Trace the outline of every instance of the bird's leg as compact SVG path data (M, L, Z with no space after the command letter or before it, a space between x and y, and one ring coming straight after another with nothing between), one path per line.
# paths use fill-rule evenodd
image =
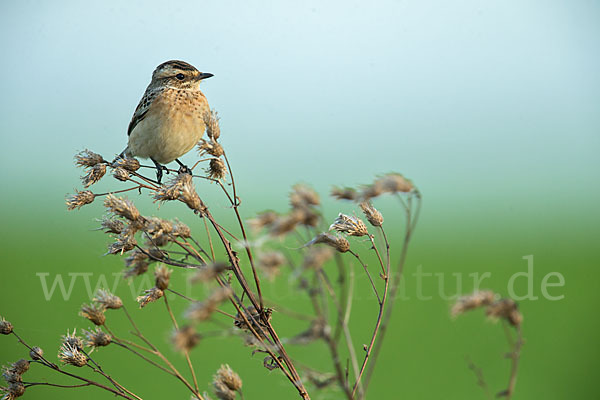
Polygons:
M163 175L163 170L168 174L169 172L167 168L151 158L157 169L157 181L159 185L161 184L161 180Z
M180 161L177 159L174 160L179 164L180 167L178 173L186 173L191 175L192 173L191 169L185 165Z

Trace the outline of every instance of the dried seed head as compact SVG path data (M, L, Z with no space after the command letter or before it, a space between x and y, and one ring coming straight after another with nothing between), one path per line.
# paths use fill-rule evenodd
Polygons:
M272 225L278 218L278 214L272 211L267 211L257 215L256 218L250 220L249 223L254 230L259 230L264 227Z
M99 289L96 294L93 300L98 303L106 309L120 309L123 305L121 298L113 294L108 291L103 289Z
M179 237L186 238L190 238L191 236L191 231L189 227L185 224L178 221L173 225L173 235Z
M130 178L128 171L123 168L119 167L113 169L113 177L120 181L128 181Z
M205 300L192 303L188 308L186 312L186 316L187 318L198 322L207 320L217 308L219 304L229 297L231 293L231 289L227 288L218 288Z
M218 180L223 179L227 175L227 171L226 166L224 162L221 158L212 158L209 163L209 167L205 170L209 178Z
M361 202L359 205L365 216L371 225L376 226L382 226L384 220L382 214L376 209L374 207L370 202Z
M327 261L333 257L333 252L331 248L325 247L313 247L315 248L310 248L304 258L303 265L304 268L309 269L307 268L317 269L321 268Z
M518 310L517 304L511 299L501 299L489 305L486 310L486 315L491 318L503 318L513 326L517 326L521 324L523 318L521 314Z
M349 242L345 238L333 235L329 233L322 233L318 235L304 246L310 246L310 245L322 243L327 245L342 253L346 252L350 250L350 246Z
M402 192L409 192L414 189L414 186L410 180L406 179L403 175L396 173L391 173L386 175L379 179L379 181L383 187L384 191L393 193Z
M101 164L97 164L92 167L88 169L87 173L81 177L83 185L87 188L93 184L97 183L106 173L107 165L103 163Z
M148 268L150 261L147 255L140 250L136 248L125 260L125 266L129 268L124 273L124 278L132 277L140 275L146 272Z
M456 316L465 312L471 310L481 307L487 306L491 304L495 301L496 294L488 290L483 291L479 291L469 295L459 298L452 308L451 313L452 316Z
M349 200L353 201L357 199L358 197L358 193L355 189L351 188L343 188L333 187L331 191L331 196L339 200Z
M103 325L107 319L104 314L105 308L102 306L98 306L94 304L83 304L80 311L79 315L86 318L96 325Z
M206 128L206 132L208 137L215 140L220 137L220 129L218 113L213 110L204 113L203 118Z
M41 360L43 357L44 352L42 351L44 350L37 346L35 346L30 350L29 354L32 360Z
M179 330L175 331L172 337L172 341L176 349L183 352L188 352L198 344L201 336L197 333L193 327L189 325L184 325Z
M122 217L127 219L131 221L135 221L140 218L140 214L136 207L130 200L119 197L114 196L113 194L109 194L105 199L104 206L111 212Z
M99 326L94 329L89 331L85 330L83 331L86 336L87 340L86 345L89 347L95 347L93 348L108 346L111 342L111 336L102 331Z
M269 232L271 236L276 237L283 236L293 231L301 221L302 214L296 213L291 213L290 215L280 216L271 224Z
M115 242L108 245L108 250L106 254L122 254L129 251L134 249L137 244L137 242L134 236L129 234L124 233L119 236Z
M201 138L198 144L198 150L201 157L207 154L217 158L222 156L224 153L222 146L217 142L213 140L207 141Z
M81 208L83 206L92 203L94 200L95 196L89 189L84 191L78 191L74 194L70 196L66 199L67 210L71 211L77 208Z
M351 236L363 236L369 234L366 225L358 217L350 216L340 213L334 222L329 228L330 230L334 230L338 232L345 233Z
M230 268L227 263L221 262L216 262L214 263L208 264L199 268L198 272L190 278L191 283L204 282L208 282L214 280L219 274Z
M10 322L6 320L2 317L0 317L0 334L7 335L12 333L13 331L13 326Z
M63 344L64 344L68 345L77 349L82 349L83 347L83 342L81 338L76 335L76 330L74 330L72 334L68 332L67 331L67 335L63 335L62 338Z
M155 191L154 196L154 202L158 201L162 202L175 200L179 199L181 191L182 185L181 181L177 178L175 178L167 185L162 185L159 189Z
M121 168L127 171L131 172L135 172L140 168L140 164L138 160L134 158L124 158L118 157L112 162L111 166L116 169L117 168Z
M156 268L155 273L155 286L159 289L163 291L167 289L169 284L170 278L172 271L165 266L161 264Z
M7 383L20 382L22 382L22 376L13 371L10 367L3 367L2 376ZM1 387L0 390L2 389Z
M21 396L25 393L26 389L25 385L21 382L10 382L8 387L7 388L3 388L3 390L6 394L2 397L2 400L11 400Z
M181 190L178 199L183 202L191 209L202 214L204 211L205 207L203 203L199 197L196 191L192 181L192 176L186 173L181 173L178 178L181 184Z
M220 381L227 386L230 390L235 391L239 391L242 387L243 383L241 379L237 373L231 369L229 365L223 364L219 369L214 377L214 381Z
M140 304L140 308L142 308L146 306L146 305L159 299L164 295L164 292L160 289L159 289L155 287L152 288L144 291L145 295L137 297L137 300Z
M272 281L275 277L279 274L281 266L285 264L286 260L284 256L281 252L273 251L261 254L259 258L259 264L262 269Z
M306 207L301 208L294 208L290 214L290 218L294 221L297 221L298 224L307 226L312 227L317 227L320 221L320 215L312 208Z
M358 197L364 201L367 201L371 199L379 196L383 194L384 193L384 189L383 184L379 181L375 181L373 184L363 187L360 196Z
M292 191L290 194L290 203L293 208L301 208L313 206L318 206L320 203L320 199L317 193L311 188L305 185L298 184L298 185L293 186Z
M236 392L228 388L223 382L218 380L214 380L213 383L214 390L216 395L218 399L223 400L235 400L236 396Z
M120 234L122 233L125 227L124 223L118 219L105 216L101 221L101 229L105 229L105 233Z
M30 366L30 362L29 361L24 359L21 359L10 365L9 371L13 372L18 375L22 375L28 371Z
M88 357L79 350L78 348L74 347L67 343L63 343L61 347L59 352L58 357L64 364L72 365L78 367L82 367L87 364Z
M84 167L93 167L98 164L102 163L106 163L102 156L87 149L86 149L75 155L76 166Z

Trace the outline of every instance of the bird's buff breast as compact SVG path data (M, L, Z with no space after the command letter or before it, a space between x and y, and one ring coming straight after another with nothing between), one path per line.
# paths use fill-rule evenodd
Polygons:
M128 151L133 157L151 158L162 164L167 164L182 156L193 148L203 135L205 128L203 116L209 109L206 99L200 92L189 92L184 90L168 89L155 99L143 120L139 122L129 136Z

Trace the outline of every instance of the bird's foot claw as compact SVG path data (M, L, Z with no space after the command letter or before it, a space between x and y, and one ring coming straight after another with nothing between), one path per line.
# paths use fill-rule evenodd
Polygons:
M179 174L185 173L186 174L192 175L192 170L190 168L185 165L181 165L178 171Z

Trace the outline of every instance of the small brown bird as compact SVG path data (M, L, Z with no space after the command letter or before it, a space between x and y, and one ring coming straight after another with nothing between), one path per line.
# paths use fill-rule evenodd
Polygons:
M210 78L213 74L200 72L193 66L183 61L173 60L162 63L154 70L151 81L137 107L128 128L128 134L129 138L127 148L120 154L132 157L150 158L157 168L157 182L161 182L163 170L168 170L162 165L175 161L180 165L180 172L190 172L189 168L180 162L178 158L190 151L200 139L205 131L204 116L210 109L206 98L199 88L199 84L203 79Z

